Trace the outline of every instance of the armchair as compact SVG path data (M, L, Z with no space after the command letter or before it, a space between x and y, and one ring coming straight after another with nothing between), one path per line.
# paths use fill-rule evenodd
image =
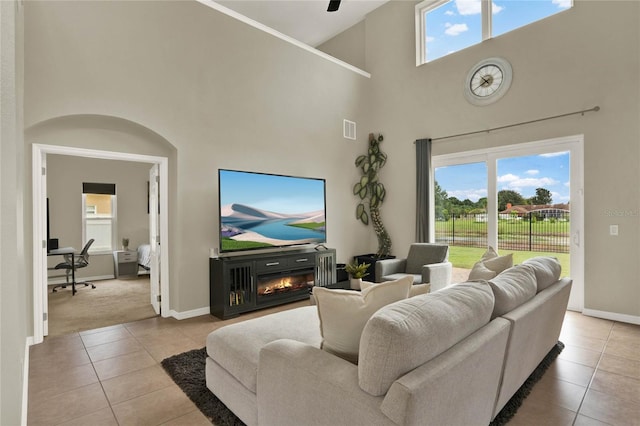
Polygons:
M430 291L432 292L443 289L451 283L452 269L452 265L448 260L448 253L449 249L448 245L427 243L412 243L407 258L399 258L380 260L375 263L375 274L377 282L396 280L407 275L412 275L414 280L414 284L430 283Z

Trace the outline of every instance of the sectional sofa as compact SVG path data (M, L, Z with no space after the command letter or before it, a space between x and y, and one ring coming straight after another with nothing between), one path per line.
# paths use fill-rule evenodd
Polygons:
M558 340L567 305L572 282L569 278L560 279L560 266L555 258L535 258L505 270L492 279L457 284L436 292L403 298L378 309L366 322L360 336L356 363L328 350L323 340L327 337L319 316L320 305L293 309L223 327L211 333L207 339L206 379L208 388L247 425L488 425Z

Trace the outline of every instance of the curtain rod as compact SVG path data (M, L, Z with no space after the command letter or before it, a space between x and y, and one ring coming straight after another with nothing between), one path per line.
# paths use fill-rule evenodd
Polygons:
M482 133L488 133L492 131L500 130L512 127L540 122L543 121L575 115L579 114L583 115L588 112L596 112L600 110L600 106L595 106L595 107L588 109L552 116L546 117L528 121L497 127L492 128L484 130L475 131L463 133L441 137L435 138L431 138L432 141L442 140L447 139L477 134Z

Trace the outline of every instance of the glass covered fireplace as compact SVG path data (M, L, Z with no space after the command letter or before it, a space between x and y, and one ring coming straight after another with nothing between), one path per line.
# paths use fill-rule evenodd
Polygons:
M309 270L286 271L277 274L261 275L258 276L257 294L258 302L280 298L287 298L294 294L299 294L299 292L304 292L308 293L310 289L314 286L314 271L311 269Z

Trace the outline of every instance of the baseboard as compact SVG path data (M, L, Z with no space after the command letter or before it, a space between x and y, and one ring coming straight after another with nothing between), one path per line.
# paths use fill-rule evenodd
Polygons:
M203 308L199 308L194 310L179 312L172 310L169 311L169 316L173 317L179 320L181 320L199 316L206 315L210 314L210 307L205 307Z
M640 316L629 315L625 314L615 313L606 311L602 311L584 308L582 314L589 316L621 322L635 324L640 326Z
M30 353L29 349L34 343L33 336L28 336L25 343L25 349L23 365L22 380L22 396L21 419L21 426L27 426L28 405L29 363L29 353Z

